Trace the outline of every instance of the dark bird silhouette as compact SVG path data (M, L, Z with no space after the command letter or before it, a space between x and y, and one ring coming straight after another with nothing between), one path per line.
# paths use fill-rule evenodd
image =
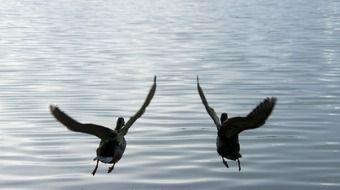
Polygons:
M156 89L156 75L154 78L154 82L148 94L144 103L140 109L125 123L124 118L120 117L117 120L116 126L114 130L109 128L94 124L86 123L81 123L73 119L61 110L56 106L50 105L50 110L53 116L70 130L76 132L86 133L97 137L101 139L99 146L96 151L97 156L93 159L97 162L95 168L92 173L94 176L98 167L98 162L109 163L113 164L108 170L108 174L113 170L115 165L122 157L126 147L126 141L124 137L127 133L129 129L136 120L143 115L147 106L148 106L152 99L155 93Z
M218 131L217 136L217 142L216 140L217 150L218 154L222 157L222 161L227 168L229 167L225 159L233 160L238 162L239 171L241 170L240 161L239 159L243 156L240 153L239 135L242 131L250 129L254 129L264 125L267 119L272 112L276 103L277 98L273 97L264 99L260 104L256 107L245 117L238 117L228 118L227 113L222 113L220 120L214 110L214 109L210 107L206 99L202 89L200 85L198 75L197 77L197 86L198 92L204 105L206 110L214 122L216 126Z

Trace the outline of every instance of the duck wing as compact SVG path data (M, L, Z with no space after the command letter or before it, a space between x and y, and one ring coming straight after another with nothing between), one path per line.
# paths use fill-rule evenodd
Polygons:
M214 109L211 107L209 105L207 101L203 91L200 85L199 81L199 77L197 75L197 86L198 92L203 104L204 105L207 112L210 116L214 122L218 130L219 128L220 130L221 125L219 119L219 118L216 113Z
M114 131L108 128L101 126L93 124L87 123L83 124L75 120L62 111L56 106L52 105L50 105L50 109L51 113L54 117L71 131L85 133L96 136L99 138L104 140L107 139L114 137L116 134Z
M266 98L245 117L236 117L228 119L227 121L223 123L221 130L220 129L219 134L224 136L228 138L241 132L245 130L258 128L259 127L263 125L272 112L275 106L277 100L274 96L270 98Z
M136 114L131 117L130 118L126 123L123 128L119 131L119 136L123 137L124 136L126 135L129 129L136 120L142 116L145 111L146 108L150 103L155 93L156 89L156 76L154 76L154 82L144 102L142 106L136 113Z

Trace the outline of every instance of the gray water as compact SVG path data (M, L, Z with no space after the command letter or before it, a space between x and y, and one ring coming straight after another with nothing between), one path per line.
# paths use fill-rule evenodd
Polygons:
M66 1L1 0L0 10L0 189L104 189L150 190L257 189L267 190L276 189L340 189L340 183L340 81L340 0L291 0L281 1L259 0L221 0L205 1L187 0L161 1L141 0L109 1L102 0L88 1L82 0ZM100 164L96 176L90 175L96 163L92 161L99 140L95 137L68 131L50 115L48 108L49 104L55 104L77 120L113 127L118 116L130 117L139 109L151 85L154 74L158 76L157 92L146 112L133 126L126 137L128 145L124 155L110 175L106 173L108 165ZM196 89L196 75L200 76L201 83L210 104L219 113L228 112L231 117L245 115L266 97L273 96L278 97L278 104L264 127L251 131L244 132L240 135L242 172L238 171L236 162L229 162L230 168L225 168L217 153L215 144L216 130L212 121L205 111Z

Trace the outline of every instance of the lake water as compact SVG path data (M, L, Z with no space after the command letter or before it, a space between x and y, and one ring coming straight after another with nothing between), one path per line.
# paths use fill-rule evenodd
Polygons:
M281 189L340 189L340 0L291 0L281 1L259 0L219 0L207 1L187 0L161 1L141 0L49 1L13 0L0 3L0 189L18 190L23 189L104 189L151 190L260 189L264 190ZM151 85L154 74L158 76L157 92L146 112L132 127L127 136L127 150L110 175L105 172L110 165L100 164L96 176L90 175L96 163L92 161L99 141L96 137L70 132L50 115L48 105L55 104L78 121L95 123L113 128L118 116L128 118L139 109ZM216 151L215 141L216 129L201 102L196 89L196 75L200 76L201 83L210 104L219 113L228 112L231 117L245 115L266 97L273 96L278 97L278 104L264 127L251 131L243 132L240 138L242 172L238 171L237 162L229 162L230 168L225 168Z

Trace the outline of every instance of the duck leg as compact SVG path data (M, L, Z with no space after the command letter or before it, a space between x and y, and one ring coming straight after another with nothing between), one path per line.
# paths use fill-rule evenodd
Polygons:
M108 173L111 173L114 168L115 164L114 162L113 164L110 168L109 166Z
M241 160L237 159L238 163L239 171L241 171L240 161Z
M228 169L229 167L226 160L222 157L222 160L224 164Z
M93 177L94 176L97 170L98 166L98 164L99 160L98 159L95 167L95 168L92 173Z

